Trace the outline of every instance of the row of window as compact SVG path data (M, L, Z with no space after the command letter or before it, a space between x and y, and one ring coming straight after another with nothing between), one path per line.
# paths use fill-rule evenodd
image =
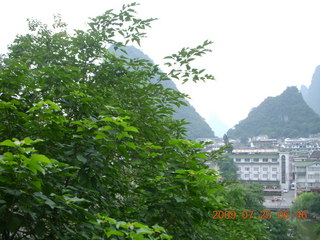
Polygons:
M303 173L298 172L296 175L297 178L302 179L306 178L306 175L308 179L320 179L320 173L313 174L309 174Z
M308 167L308 171L319 171L320 173L320 167Z
M278 159L276 158L270 158L272 159L264 158L251 158L253 159L248 158L240 159L242 158L237 158L236 157L235 162L251 162L260 163L258 162L269 163L267 162L277 163L278 161Z
M287 147L291 148L289 147L294 148L319 148L319 146L317 145L294 145L290 146L285 146Z
M320 172L320 167L309 167L306 169L305 167L297 167L296 169L296 173L302 173L306 174L307 169L308 169L308 172Z
M271 174L273 175L266 174L262 174L261 178L260 176L261 180L266 180L271 177L273 179L277 179L277 174ZM243 179L247 180L252 178L253 179L259 179L259 174L253 174L252 177L250 178L250 174L244 174L242 179ZM239 177L241 178L241 176L239 173Z
M308 174L308 179L320 179L320 174L318 173L316 174Z
M238 168L239 170L250 171L250 170L255 171L260 171L260 167L241 167L239 166ZM277 167L273 167L272 166L271 171L274 172L278 171L278 168ZM262 167L261 170L267 172L265 171L269 171L269 168L267 167Z
M297 183L298 188L299 187L303 187L301 188L306 187L320 187L320 182L316 182L314 183Z

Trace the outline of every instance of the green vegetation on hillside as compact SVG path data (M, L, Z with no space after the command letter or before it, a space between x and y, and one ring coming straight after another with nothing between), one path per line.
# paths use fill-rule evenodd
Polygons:
M301 92L306 103L320 116L320 93L319 95L320 89L320 66L318 66L315 71L313 75L311 83L309 87L310 88L308 88L304 86L301 87Z
M269 97L262 102L259 106L251 110L247 118L241 121L233 128L228 131L227 135L232 138L246 138L261 135L267 135L274 138L289 137L307 137L311 134L320 133L320 118L304 101L300 93L296 87L288 87L282 94L276 97Z

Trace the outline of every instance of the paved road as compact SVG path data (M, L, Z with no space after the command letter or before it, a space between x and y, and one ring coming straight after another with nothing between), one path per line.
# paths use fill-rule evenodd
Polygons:
M287 193L283 193L281 197L282 199L283 200L273 201L272 200L272 196L267 196L265 197L265 201L263 205L267 208L272 208L270 209L279 208L290 208L294 199L294 190L289 190L289 192Z

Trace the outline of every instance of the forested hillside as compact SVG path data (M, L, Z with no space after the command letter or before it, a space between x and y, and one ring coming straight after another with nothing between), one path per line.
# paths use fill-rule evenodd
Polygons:
M187 133L187 137L194 140L197 138L214 138L214 133L208 124L199 114L194 108L186 99L181 99L185 104L178 107L174 105L172 106L175 111L173 115L174 119L181 120L183 119L190 124L186 124ZM133 58L144 59L153 62L149 57L140 50L132 46L128 46L122 49L127 52L127 57ZM178 90L175 84L172 80L169 79L160 83L166 88L170 88L178 92ZM119 49L116 54L124 54ZM155 79L151 79L152 82L155 82Z
M320 116L320 66L318 66L315 71L312 78L309 88L305 87L307 86L302 86L301 88L301 92L304 99L309 106Z
M301 94L296 87L288 87L281 95L274 97L269 97L262 102L259 106L251 110L247 118L241 121L233 128L228 131L228 136L232 138L246 138L256 136L261 134L276 138L285 137L306 137L311 134L320 133L320 118L304 101Z

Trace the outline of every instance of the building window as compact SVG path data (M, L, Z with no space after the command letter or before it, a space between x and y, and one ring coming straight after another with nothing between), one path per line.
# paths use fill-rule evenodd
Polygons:
M245 162L250 162L250 159L249 158L245 158Z
M278 159L276 158L272 158L272 162L278 162Z
M253 171L259 171L259 167L255 167L254 166Z
M250 171L250 167L245 167L245 171Z
M318 173L314 174L308 174L308 179L319 179L320 178L320 174Z
M241 171L241 167L239 165L238 170Z
M246 174L244 175L246 180L247 179L249 178L249 174Z
M314 179L314 175L312 174L308 174L308 179Z
M277 168L276 167L272 167L272 171L277 171Z
M285 175L286 171L286 159L285 155L282 155L281 158L281 182L284 183L286 182L286 173Z
M241 159L240 158L236 158L236 162L241 162Z
M305 178L306 176L306 172L297 172L296 174L297 178Z
M265 179L267 179L268 175L269 174L264 174L261 176Z
M320 167L309 167L308 170L311 171L320 171Z
M262 170L264 171L268 171L268 168L267 167L263 167Z
M268 162L268 159L267 158L263 158L263 162Z
M259 158L254 158L253 161L255 162L259 162Z
M272 174L272 178L274 179L277 178L277 174Z
M301 172L305 173L306 172L306 168L304 167L297 167L296 170L297 168L297 172Z
M258 179L259 178L259 174L255 174L254 173L253 178Z

